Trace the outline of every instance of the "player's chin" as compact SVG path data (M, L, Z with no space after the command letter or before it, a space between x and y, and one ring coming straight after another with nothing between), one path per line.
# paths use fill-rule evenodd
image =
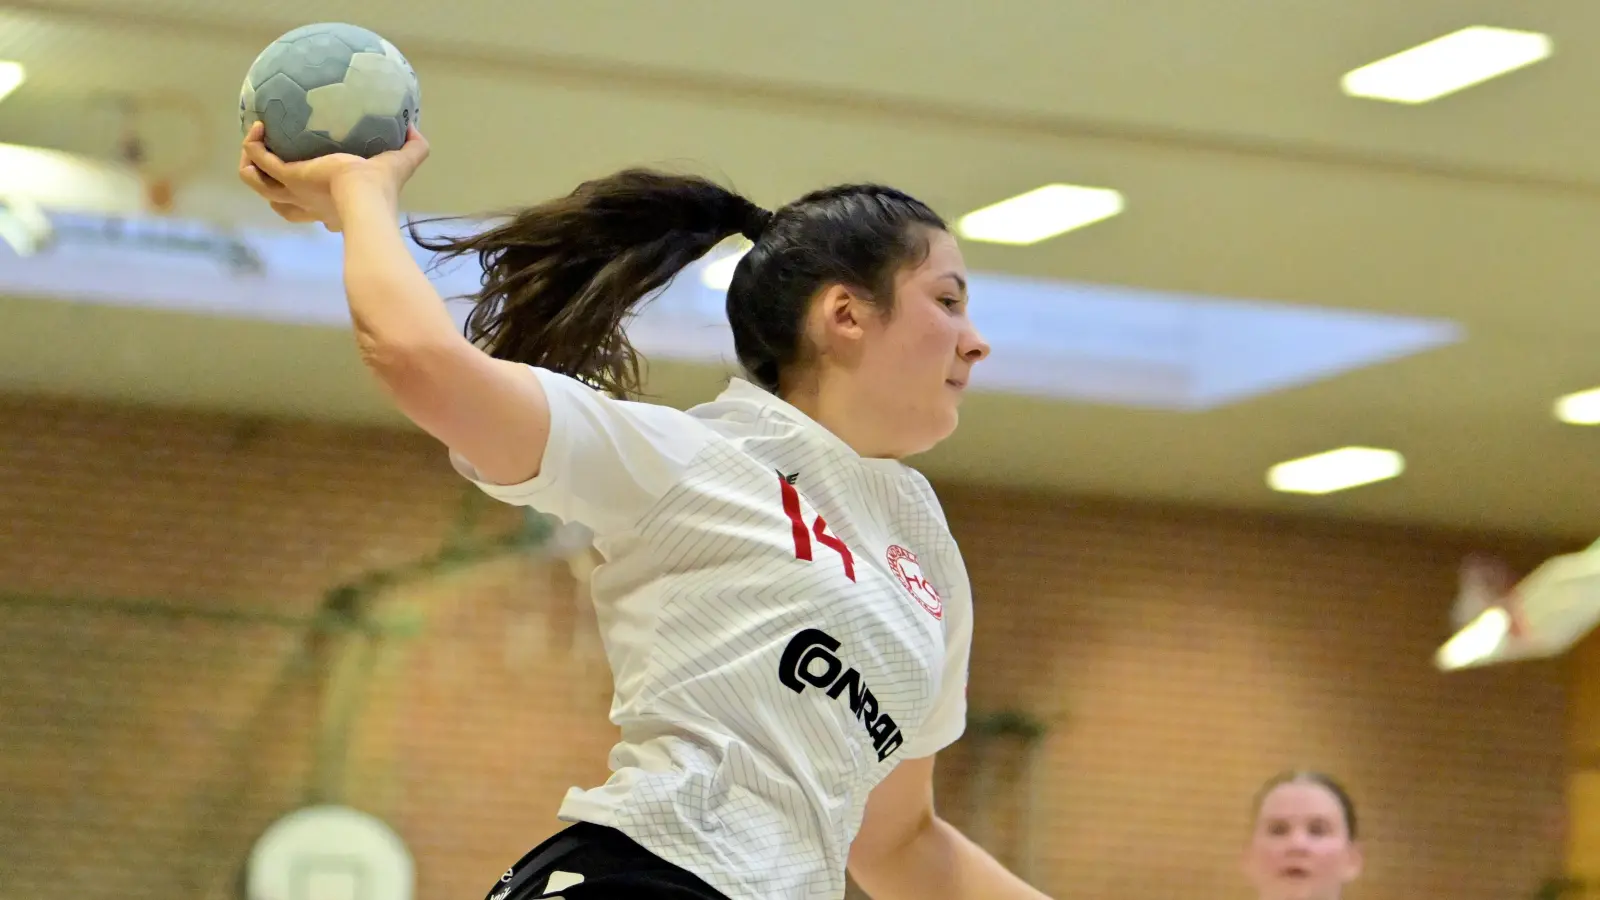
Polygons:
M960 415L957 402L949 405L942 410L936 421L929 422L928 432L929 436L928 445L929 449L951 436L957 429L959 425Z
M1276 896L1280 900L1311 900L1328 895L1329 887L1307 878L1298 879L1280 879Z
M915 456L931 450L950 436L955 430L958 423L958 412L951 406L919 417L914 426L905 428L901 432L904 438L903 444L899 448L896 456L901 458Z

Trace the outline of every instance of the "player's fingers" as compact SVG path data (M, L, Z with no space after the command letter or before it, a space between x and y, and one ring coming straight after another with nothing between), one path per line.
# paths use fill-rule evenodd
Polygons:
M271 208L282 218L292 223L303 224L318 221L316 217L301 207L292 203L282 202L271 202Z
M282 184L267 176L254 165L247 160L241 167L239 175L242 182L260 196L272 203L285 203L292 202L292 195Z
M247 172L253 172L266 181L269 185L282 186L278 180L267 175L258 168L251 159L247 151L242 149L239 164L239 170L241 177L245 177Z
M398 163L405 177L409 177L428 157L430 153L430 146L427 140L413 124L408 129L405 143L395 154L395 162Z
M249 149L252 144L260 144L264 142L264 123L257 119L247 130L241 143L243 157L249 159Z
M258 121L252 127L243 145L244 153L251 163L263 173L282 183L285 168L287 164L266 147L263 139L264 126Z
M239 173L241 181L263 196L270 200L286 200L291 199L287 189L284 185L264 173L252 163L247 160L241 166Z

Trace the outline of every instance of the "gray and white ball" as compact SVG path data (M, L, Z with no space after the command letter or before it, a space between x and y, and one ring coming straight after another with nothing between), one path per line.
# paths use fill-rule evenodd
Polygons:
M414 69L393 44L367 29L343 23L319 23L296 28L273 42L258 56L245 77L239 101L240 127L245 133L257 119L265 123L264 141L268 149L286 161L296 162L336 153L349 153L367 158L403 146L408 126L420 120L420 88Z

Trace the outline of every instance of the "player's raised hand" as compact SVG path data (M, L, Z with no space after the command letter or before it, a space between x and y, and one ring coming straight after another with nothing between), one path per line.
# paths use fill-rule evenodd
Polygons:
M396 207L401 189L428 156L429 148L426 140L414 126L409 129L405 145L397 150L385 152L368 159L350 154L333 154L298 162L286 162L271 152L263 141L264 126L257 121L244 138L239 174L244 183L269 202L280 217L293 222L322 222L331 232L342 229L336 196L339 190L357 181L378 189Z

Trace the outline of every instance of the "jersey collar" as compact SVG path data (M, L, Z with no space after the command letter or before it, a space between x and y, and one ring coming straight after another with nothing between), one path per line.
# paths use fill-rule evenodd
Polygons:
M834 433L791 404L763 388L743 378L733 377L717 400L752 404L775 414L804 428L819 440L851 458L858 460L866 467L892 474L904 472L905 466L900 460L863 457Z

